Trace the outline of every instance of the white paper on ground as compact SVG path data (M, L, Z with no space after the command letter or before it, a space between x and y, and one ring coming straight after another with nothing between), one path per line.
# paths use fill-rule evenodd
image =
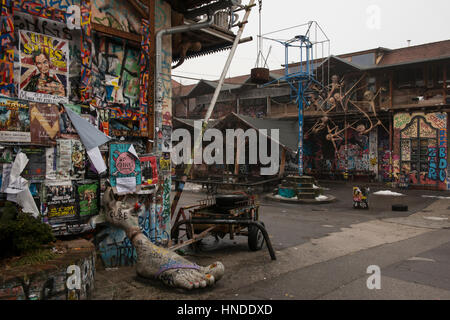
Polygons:
M87 152L89 158L99 174L100 174L106 171L107 169L106 165L104 161L100 151L98 147L95 148L88 151Z
M134 193L136 190L136 178L134 177L126 177L122 178L117 178L116 180L117 186L116 184L117 191L119 194L126 193Z

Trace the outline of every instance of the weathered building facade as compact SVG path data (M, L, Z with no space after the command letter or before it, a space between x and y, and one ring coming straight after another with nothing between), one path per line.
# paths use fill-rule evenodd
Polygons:
M189 58L231 48L236 35L230 30L233 13L232 3L207 0L179 1L147 0L32 0L1 0L0 99L0 142L1 202L13 199L7 191L10 171L18 154L24 153L29 160L21 175L27 180L40 218L51 225L56 235L75 235L93 231L96 227L88 222L99 213L101 196L108 180L119 194L143 191L138 195L140 227L152 242L165 245L170 239L170 194L172 182L171 149L172 117L172 65ZM108 228L95 235L99 239L97 247L106 266L115 266L134 263L136 255L130 241L122 230ZM112 139L110 143L101 146L95 159L106 162L106 171L100 175L93 163L92 156L80 139L81 133L77 131L68 114L69 109ZM201 29L178 32L172 36L163 36L159 53L155 44L160 31L175 27L196 25L205 14L211 22ZM157 57L161 58L160 71L156 67ZM161 110L156 110L156 102L161 103Z
M449 190L449 169L447 164L448 136L447 130L450 107L450 81L448 77L450 70L450 40L393 50L382 48L341 55L313 61L316 79L323 85L310 88L307 92L308 104L305 108L304 166L306 174L322 178L338 178L366 179L397 183L406 180L410 186L443 190ZM250 117L266 119L292 120L298 118L298 104L291 98L289 86L285 83L275 83L263 88L251 83L250 74L225 80L228 86L223 88L215 113L216 120L232 112ZM179 95L175 97L174 113L177 117L190 118L202 118L206 104L215 88L215 81L201 81L195 85L179 88ZM284 69L271 71L271 80L284 76ZM294 64L289 66L289 72L295 72L300 67Z

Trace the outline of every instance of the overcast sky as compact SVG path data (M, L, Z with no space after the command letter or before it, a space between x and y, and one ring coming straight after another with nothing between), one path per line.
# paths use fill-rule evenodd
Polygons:
M407 40L411 40L411 45L416 45L450 39L450 0L444 0L293 0L263 0L262 19L262 33L264 34L306 23L310 21L317 21L330 40L331 54L340 54L382 47L393 49L407 46ZM197 81L177 78L175 75L212 80L217 80L220 76L230 50L209 55L205 57L187 60L183 65L173 71L173 79L184 84L189 84ZM249 23L246 27L243 37L253 36L254 41L239 46L231 66L228 76L236 76L249 74L251 69L255 66L257 54L257 38L259 27L259 16L258 9L256 6L251 13ZM263 54L267 55L271 45L272 49L268 61L270 69L279 69L284 60L284 50L282 45L272 41L263 40L264 47ZM306 31L303 27L299 27L267 36L279 39L289 39ZM295 55L290 54L290 60L299 60ZM243 0L244 4L250 0ZM232 31L237 32L237 28Z

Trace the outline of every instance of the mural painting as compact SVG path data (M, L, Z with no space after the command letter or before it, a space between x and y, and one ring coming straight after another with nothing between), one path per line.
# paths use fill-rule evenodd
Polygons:
M16 40L14 31L13 14L13 0L0 0L1 5L0 26L0 41L1 45L0 50L0 95L10 97L14 97L16 93L14 82L14 44Z
M447 169L448 171L447 121L447 114L443 113L415 113L411 114L405 113L395 114L394 121L395 136L394 143L394 174L397 179L401 176L406 176L412 185L421 185L434 187L440 190L447 190L448 182Z

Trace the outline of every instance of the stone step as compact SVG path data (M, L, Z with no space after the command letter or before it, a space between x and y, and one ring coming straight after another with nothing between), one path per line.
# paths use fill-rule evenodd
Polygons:
M309 187L313 188L313 187L315 183L313 182L296 182L286 181L282 181L282 185L286 186L290 186L292 187L296 186L301 187Z
M314 199L316 198L316 194L314 193L308 193L304 192L306 193L297 193L298 200L299 199Z

